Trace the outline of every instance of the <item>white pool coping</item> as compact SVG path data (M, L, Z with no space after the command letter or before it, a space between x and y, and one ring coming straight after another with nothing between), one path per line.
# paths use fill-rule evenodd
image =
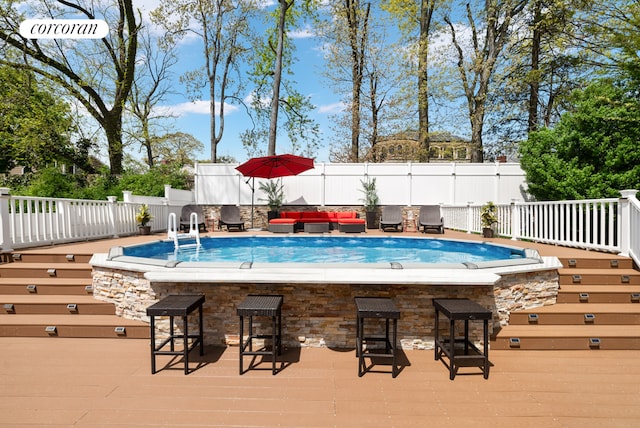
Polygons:
M561 269L562 265L556 257L542 257L534 250L527 250L526 258L477 263L453 264L424 264L418 263L402 265L389 263L361 264L330 263L322 264L308 263L214 263L178 262L119 255L117 249L109 254L95 253L89 263L94 267L139 272L143 272L146 279L152 282L167 283L194 282L203 283L293 283L342 284L470 285L494 285L502 275Z

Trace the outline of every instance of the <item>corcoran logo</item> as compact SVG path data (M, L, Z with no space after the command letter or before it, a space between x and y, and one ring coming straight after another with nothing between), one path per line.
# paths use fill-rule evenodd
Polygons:
M108 25L104 20L94 19L29 19L21 22L19 30L22 37L30 39L100 39L107 36L109 29Z

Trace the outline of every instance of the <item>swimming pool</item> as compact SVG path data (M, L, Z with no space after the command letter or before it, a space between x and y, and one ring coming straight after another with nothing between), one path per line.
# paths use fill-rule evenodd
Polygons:
M123 248L123 255L128 256L180 262L291 263L371 264L375 263L420 264L444 264L477 263L519 259L527 257L524 249L497 245L491 243L427 238L391 237L343 237L339 236L323 237L306 236L292 237L246 236L242 237L205 237L201 239L201 247L187 246L175 249L173 241L162 241Z

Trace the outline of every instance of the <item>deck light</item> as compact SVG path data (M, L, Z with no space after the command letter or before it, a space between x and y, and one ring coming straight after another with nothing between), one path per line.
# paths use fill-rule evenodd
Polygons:
M510 338L509 340L509 344L511 348L519 348L520 346L520 338Z
M68 254L64 257L66 257L66 260L71 262L75 260L74 254Z
M610 263L610 267L613 268L618 268L619 264L618 260L611 260Z
M56 270L55 268L51 268L47 270L48 275L51 276L56 276Z
M528 321L532 323L537 322L538 322L539 317L538 314L528 314Z
M581 275L573 275L572 278L572 282L575 283L580 283L581 281Z
M37 286L33 284L29 284L31 285L27 285L26 288L29 293L36 293L37 291Z
M628 275L622 275L621 278L621 283L628 283L626 284L630 283L630 276Z
M579 300L582 302L587 302L589 299L589 294L587 293L580 293L579 296Z
M568 263L568 267L575 268L577 264L577 261L574 259L569 259L567 263Z
M116 326L114 330L117 335L125 335L126 333L126 328L123 326Z
M595 319L595 314L587 313L588 314L584 314L584 318L585 322L593 322Z
M632 293L631 296L631 301L634 302L640 302L640 293Z
M14 306L13 304L9 303L5 304L4 305L4 309L7 313L11 313L15 311Z
M19 253L13 253L12 256L13 260L16 261L20 261L22 259L22 255Z
M68 305L67 303L67 310L70 312L77 312L77 304L73 303L69 303Z
M589 341L589 346L592 348L599 348L601 343L601 342L600 338L590 338Z
M85 287L85 291L88 293L93 293L93 286L91 285L86 285Z
M50 335L56 335L57 333L57 327L55 326L46 326L44 331Z

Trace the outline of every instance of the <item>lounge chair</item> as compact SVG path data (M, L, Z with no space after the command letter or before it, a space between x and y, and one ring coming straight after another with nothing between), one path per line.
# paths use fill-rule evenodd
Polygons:
M201 206L192 204L189 204L182 207L180 218L180 231L188 231L190 228L190 221L191 213L196 213L198 226L199 231L203 232L207 232L206 227L205 220L205 216Z
M402 212L402 208L399 206L385 206L383 208L380 220L380 229L384 231L391 228L396 231L401 231L403 222Z
M444 234L444 220L440 213L440 205L428 205L426 206L421 206L419 214L418 225L418 229L423 228L422 232L426 233L427 229L436 229L439 233Z
M239 231L244 231L244 221L241 219L239 207L232 205L223 205L220 210L219 229L224 225L226 226L228 231L232 229L235 229Z

